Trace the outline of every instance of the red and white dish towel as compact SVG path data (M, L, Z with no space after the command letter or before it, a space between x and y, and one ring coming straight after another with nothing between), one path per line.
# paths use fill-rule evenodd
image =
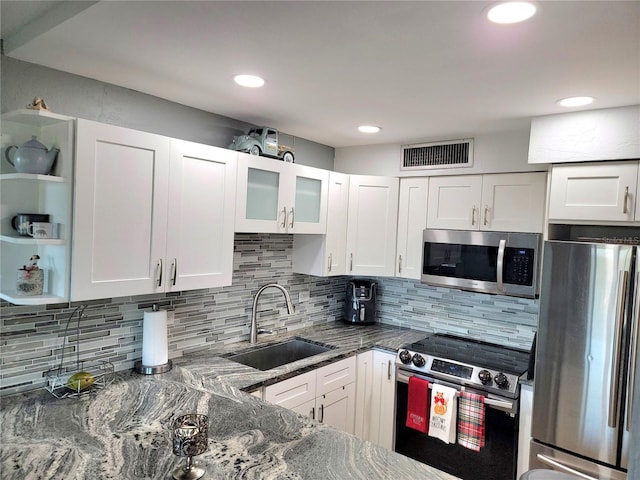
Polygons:
M456 439L456 424L457 412L456 389L437 384L432 384L429 428L428 435L439 439L446 443L455 443Z
M406 426L424 433L426 433L428 428L429 385L428 381L416 376L410 376L408 384L408 394L407 411Z
M485 413L484 396L464 391L460 392L458 404L458 444L471 450L478 451L485 445Z

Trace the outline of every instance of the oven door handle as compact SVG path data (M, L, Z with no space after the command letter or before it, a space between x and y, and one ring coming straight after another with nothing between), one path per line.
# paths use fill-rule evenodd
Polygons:
M484 395L484 404L488 407L492 407L506 412L512 414L516 413L517 409L516 401L505 400L493 398ZM430 382L429 388L432 388L430 384L440 384L454 388L457 392L457 397L461 390L460 385L458 385L444 381L438 380L422 375L415 375ZM396 372L396 381L406 384L408 384L409 379L412 375L407 374L401 370L397 369Z
M488 397L485 397L484 400L485 405L495 407L501 410L506 410L510 411L514 409L514 406L513 402L500 400Z

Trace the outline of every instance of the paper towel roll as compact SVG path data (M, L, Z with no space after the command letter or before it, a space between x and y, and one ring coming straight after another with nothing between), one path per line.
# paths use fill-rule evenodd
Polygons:
M167 310L158 311L144 312L143 319L142 365L149 367L162 365L168 363L168 348L167 325Z

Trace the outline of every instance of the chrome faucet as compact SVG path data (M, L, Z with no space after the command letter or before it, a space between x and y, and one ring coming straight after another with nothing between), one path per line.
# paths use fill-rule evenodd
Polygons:
M273 283L262 286L257 292L253 301L250 331L250 343L253 344L257 343L257 335L266 331L257 329L257 306L259 298L263 291L271 287L279 289L284 294L288 314L292 314L295 310L294 306L290 298L288 291L282 286L276 283Z

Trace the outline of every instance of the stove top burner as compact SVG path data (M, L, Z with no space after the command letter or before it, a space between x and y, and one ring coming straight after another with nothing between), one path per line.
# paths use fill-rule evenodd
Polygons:
M482 341L448 334L437 333L405 347L405 349L471 365L501 371L519 376L528 370L529 352Z
M517 399L519 391L518 385L520 376L526 372L528 368L530 353L527 351L454 335L438 333L401 348L396 358L397 368L406 373L422 375L473 388L490 393Z

